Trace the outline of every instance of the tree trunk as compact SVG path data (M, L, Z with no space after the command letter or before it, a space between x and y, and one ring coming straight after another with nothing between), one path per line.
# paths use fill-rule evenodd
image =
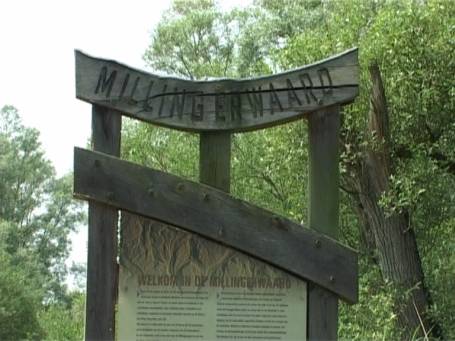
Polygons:
M369 115L368 136L372 137L372 142L365 152L354 174L348 181L354 191L357 204L356 210L363 225L363 234L368 235L367 240L373 240L377 258L384 280L392 282L402 295L398 295L395 300L395 308L398 315L398 322L404 333L404 338L409 338L413 335L422 336L440 334L439 328L428 318L426 313L430 304L429 296L424 284L424 276L414 232L407 211L402 211L388 216L379 203L380 198L389 188L392 169L390 153L390 139L388 115L385 94L379 69L376 64L370 67L370 74L372 81L371 103Z
M387 216L378 203L381 194L371 187L372 179L377 171L373 168L365 169L359 181L363 194L359 198L369 226L371 235L374 239L377 259L384 279L393 283L400 293L408 293L396 297L395 308L398 315L399 326L405 331L405 336L409 337L417 331L416 335L422 336L429 331L431 323L426 318L426 312L429 306L427 291L424 285L424 277L415 237L413 230L409 225L409 220L404 213Z

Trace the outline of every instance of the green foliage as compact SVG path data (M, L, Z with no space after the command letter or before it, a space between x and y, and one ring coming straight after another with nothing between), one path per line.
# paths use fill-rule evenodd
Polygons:
M290 124L256 132L235 135L233 142L231 184L232 182L232 193L238 197L294 219L300 222L306 222L306 214L305 205L307 197L307 188L305 180L307 172L307 150L302 147L307 140L307 134L305 126L301 121Z
M69 300L64 282L67 274L65 261L69 253L70 242L69 235L84 218L79 206L72 198L72 176L68 175L61 178L56 178L53 167L45 157L39 142L39 134L36 130L23 126L16 109L10 106L4 106L0 112L0 261L2 267L0 274L0 339L41 339L45 332L38 315L44 304L56 302L64 304Z
M48 179L53 176L53 172L52 167L48 161L44 159L44 152L39 148L38 131L33 129L26 129L21 125L18 114L15 108L6 106L1 110L0 131L0 143L1 147L0 152L0 173L1 179L0 186L0 199L2 203L0 210L0 217L6 220L14 222L22 226L31 224L33 211L40 203L40 197L44 194L45 188Z
M40 274L40 266L35 259L23 251L12 255L6 251L7 246L5 243L5 231L12 229L11 224L4 221L0 221L0 262L1 266L0 277L0 340L7 340L32 339L40 339L45 334L40 325L37 315L41 305L41 299L44 294L43 290L40 286L41 275Z
M343 180L353 175L366 148L379 147L384 141L366 134L367 114L370 107L370 78L367 66L377 61L382 74L388 102L391 136L392 174L388 191L381 198L382 205L390 214L408 211L421 250L425 273L434 303L432 314L440 322L447 337L454 338L455 323L452 318L455 301L450 279L454 273L453 257L447 257L453 247L454 196L450 190L455 184L455 129L453 76L455 61L454 56L455 2L442 0L414 1L361 0L345 1L280 1L258 0L249 8L222 14L213 1L176 1L153 35L151 44L144 57L147 63L158 70L197 79L220 76L245 77L288 69L310 63L355 46L359 46L361 71L361 94L353 105L345 107L342 119L342 161L340 165ZM306 129L301 122L262 131L235 135L233 141L232 170L232 191L234 195L301 221L305 222L306 182L304 176L307 172ZM351 196L345 193L342 197L340 224L343 233L342 241L361 250L360 303L354 306L341 305L340 336L347 339L397 339L401 336L394 324L393 303L399 293L383 280L365 245L360 242L359 226L362 222ZM195 136L132 124L126 127L125 152L127 158L197 180L197 141Z
M42 339L51 341L56 340L82 340L84 336L85 308L85 295L79 292L76 292L69 296L69 303L65 305L58 303L53 303L40 312L39 318L42 329L46 331L46 336Z
M156 127L131 120L126 120L122 132L122 158L150 167L178 175L189 179L198 180L198 141L197 136L191 134L178 132L163 128Z
M400 331L396 328L395 324L397 317L393 312L394 299L395 291L390 283L384 283L378 268L364 259L361 259L360 267L360 271L362 275L359 280L359 303L352 306L345 304L340 304L339 338L349 340L396 340L400 339Z
M152 38L151 48L145 53L144 58L153 67L158 70L165 70L173 74L193 78L200 78L206 75L217 76L227 76L233 55L233 22L232 17L223 13L217 8L212 0L173 1L171 9L166 12L162 20L158 25Z
M386 1L372 2L359 0L350 2L330 2L324 7L325 24L294 36L282 51L279 59L282 66L295 66L315 60L355 45L359 46L361 69L361 92L355 103L345 110L343 120L343 148L341 169L343 176L350 176L350 171L361 156L366 145L373 146L378 143L374 136L365 136L365 120L369 107L369 83L368 66L374 61L378 61L384 81L390 118L393 170L390 187L380 200L390 214L407 211L410 215L411 225L415 227L420 249L427 249L431 244L431 257L442 263L435 267L425 267L425 272L436 306L443 311L453 306L454 299L446 296L450 291L440 291L442 283L448 284L447 278L439 277L439 286L435 283L432 270L453 266L440 249L432 247L435 236L428 233L454 215L453 194L447 189L454 186L454 172L449 168L454 159L454 112L453 77L448 76L454 74L454 17L455 3L444 1ZM345 323L353 333L349 336L360 335L356 331L359 326L366 332L375 330L370 323L359 322L351 312ZM455 325L438 314L437 318L443 325L443 331L453 330ZM345 312L364 308L361 300L360 305L343 309ZM360 334L367 338L378 338L378 334ZM362 272L362 279L369 278L368 272ZM361 293L368 282L363 281L361 287ZM390 338L385 330L382 338Z
M453 313L455 310L455 301L453 293L455 292L455 259L454 255L455 245L455 218L451 218L438 225L428 226L425 232L424 240L431 241L426 243L422 243L422 259L423 265L426 275L426 282L431 292L433 303L430 314L440 323L447 340L451 340L455 339L455 316Z

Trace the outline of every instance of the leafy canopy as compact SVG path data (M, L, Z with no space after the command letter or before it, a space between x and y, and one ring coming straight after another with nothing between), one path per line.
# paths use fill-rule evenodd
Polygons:
M0 112L0 259L2 266L0 273L0 340L34 338L42 338L46 332L37 316L39 310L46 305L56 302L67 304L72 300L67 296L64 282L68 272L65 263L70 247L69 233L75 230L84 217L79 206L72 198L72 175L56 178L52 165L45 157L39 141L39 134L37 130L26 127L21 123L17 110L11 106L4 106Z
M453 321L440 317L448 315L454 300L447 300L442 290L449 284L443 273L455 271L452 263L446 261L445 251L454 241L444 241L448 234L436 232L442 229L453 232L454 198L449 189L454 187L455 162L454 147L455 143L454 90L453 81L454 65L455 2L442 0L416 1L409 0L397 1L291 1L256 0L249 8L222 13L214 1L175 1L160 23L144 56L145 62L157 70L194 79L209 77L243 77L280 71L316 61L354 46L359 46L361 70L361 94L354 104L346 107L343 115L341 171L344 185L357 176L365 149L381 145L382 141L366 133L370 85L368 66L374 61L378 63L383 77L389 108L393 167L389 190L383 193L380 204L391 213L410 212L411 225L415 226L427 277L432 287L439 318L445 331L455 330ZM289 125L235 136L233 141L232 180L233 193L243 198L305 222L306 185L305 179L307 160L305 126L300 121ZM351 339L399 338L399 332L392 323L397 319L392 310L394 293L389 284L383 282L377 272L371 270L371 260L366 257L361 260L362 274L361 303L355 307L342 307L340 336ZM127 133L125 154L136 157L135 161L148 163L193 178L197 176L197 139L193 136L138 124L126 127ZM362 217L348 187L341 203L341 226L344 240L357 248ZM426 247L434 242L442 245L438 248ZM155 146L147 151L141 147L145 144ZM370 297L378 304L374 309ZM445 337L455 337L449 331ZM390 322L384 327L383 319Z

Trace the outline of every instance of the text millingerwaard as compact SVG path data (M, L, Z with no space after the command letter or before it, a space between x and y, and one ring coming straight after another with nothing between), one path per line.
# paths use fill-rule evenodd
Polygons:
M137 70L113 61L91 57L76 50L76 94L78 98L92 103L112 108L132 117L152 123L177 129L195 131L225 130L230 131L241 131L258 129L297 119L308 113L333 105L347 103L353 100L358 93L358 72L357 49L353 49L311 65L271 76L239 80L223 79L204 81L194 81L176 78L162 77Z
M256 288L269 289L287 289L291 288L291 280L290 276L272 278L264 277L231 276L185 276L163 275L142 275L138 276L138 286L160 286L181 287L185 286L229 288L245 288L252 289Z

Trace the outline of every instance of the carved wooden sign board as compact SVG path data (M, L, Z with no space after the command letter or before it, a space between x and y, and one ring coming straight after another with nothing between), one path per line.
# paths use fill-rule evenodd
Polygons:
M134 69L114 61L94 58L76 50L76 97L82 100L115 109L131 117L155 124L177 129L191 131L247 131L283 123L300 118L305 114L330 106L352 102L358 93L358 72L357 49L353 49L329 59L291 71L266 77L240 80L226 79L207 81L193 81L175 78L161 77Z
M263 128L308 116L314 111L351 102L358 93L358 73L357 48L328 59L291 71L266 77L240 80L227 79L196 81L158 76L134 69L114 61L95 58L76 50L76 97L94 104L94 151L74 148L74 196L91 202L89 213L89 243L86 339L114 338L114 304L118 300L117 340L305 340L315 333L308 330L307 320L312 327L308 286L315 285L351 303L357 302L357 256L354 251L319 232L233 197L221 190L119 159L120 124L111 122L117 115L125 115L155 124L181 130L215 134L226 134ZM106 228L111 230L112 264L116 264L117 210L121 211L120 227L119 278L100 275L101 269L90 257L98 252L90 241L91 235ZM99 312L93 313L96 290L104 290L99 282L114 285L114 299L107 295ZM97 335L97 317L106 333ZM110 129L116 130L114 139L109 142ZM118 144L117 151L110 149L112 144ZM106 255L97 253L100 259Z

